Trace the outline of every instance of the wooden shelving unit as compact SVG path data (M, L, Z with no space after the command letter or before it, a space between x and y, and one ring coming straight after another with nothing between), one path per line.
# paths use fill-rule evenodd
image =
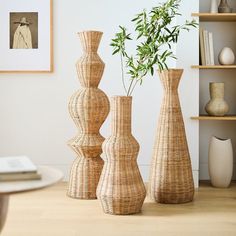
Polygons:
M195 17L199 17L199 20L203 22L232 22L236 21L236 13L219 13L215 14L209 13L192 13L192 16Z
M231 115L219 117L213 116L203 115L199 115L201 116L191 117L191 119L196 120L208 120L223 121L236 121L236 115Z
M199 17L199 21L204 22L236 22L236 13L218 13L214 14L210 13L192 13L192 16L195 17ZM236 69L236 65L211 65L213 66L192 65L191 68L196 69Z
M218 13L214 14L210 13L192 13L192 16L195 17L199 17L199 21L202 22L236 22L236 13ZM221 117L210 116L206 115L202 115L198 116L190 117L192 118L190 119L202 121L206 120L213 121L236 121L236 115L229 115ZM213 65L209 66L203 65L192 65L191 68L196 69L236 69L236 65Z

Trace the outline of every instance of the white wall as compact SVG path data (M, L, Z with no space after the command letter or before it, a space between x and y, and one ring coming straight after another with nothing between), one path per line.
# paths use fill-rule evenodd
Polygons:
M63 170L67 176L71 164L75 157L74 153L67 147L66 142L76 134L76 128L67 111L67 105L69 98L75 90L79 89L79 85L74 64L81 54L80 43L76 32L90 29L103 31L104 33L99 50L99 54L106 64L105 72L99 88L106 92L108 96L123 94L120 76L119 58L111 55L110 41L117 29L118 25L126 25L129 29L132 16L144 8L149 8L156 5L158 1L154 0L144 1L140 0L132 1L121 0L116 2L108 0L93 1L89 0L84 1L72 0L68 1L60 0L54 0L54 44L55 72L51 74L0 74L0 156L25 154L29 156L38 164L55 166ZM142 86L137 88L133 101L133 133L139 142L141 147L140 154L138 160L145 181L147 181L158 114L162 97L162 87L156 74L153 78L147 77ZM189 117L198 113L198 75L196 71L190 69L190 64L195 64L198 56L198 42L196 42L196 30L193 30L182 38L177 49L178 65L186 70L179 88L189 146L193 165L194 175L198 177L198 123L191 121ZM182 10L185 17L190 17L190 11L198 12L198 5L195 0L183 0ZM108 118L102 129L102 134L106 137L109 133L110 118ZM175 66L174 62L170 65Z
M198 29L194 29L189 32L186 31L181 34L179 41L180 42L177 46L177 67L184 68L185 70L179 89L180 99L182 106L182 110L184 118L187 138L189 146L189 150L192 162L193 172L195 182L195 186L198 179L199 173L199 139L198 141L199 133L199 122L190 119L191 116L198 116L199 110L198 111L199 97L199 70L191 69L191 65L197 65L198 63L199 52ZM199 5L198 1L194 0L189 1L185 0L181 6L181 10L182 16L178 20L178 24L184 24L185 20L191 18L191 13L195 12L199 12Z
M233 143L234 155L235 157L236 149L236 125L235 121L201 121L200 124L200 144L200 179L209 179L208 170L208 147L211 136L215 135L215 136L223 138L231 138ZM209 94L209 82L225 82L225 99L230 107L229 114L236 114L236 104L235 106L236 97L235 88L236 90L235 70L200 70L200 114L205 114L205 106L210 99ZM218 61L218 55L221 49L225 46L231 47L236 55L236 39L235 22L216 22L212 23L206 22L202 22L200 26L209 31L213 32L214 44L215 59L215 63L219 64ZM209 12L210 4L210 0L201 0L200 3L200 12ZM230 6L234 8L234 13L236 10L236 0L229 0L228 2ZM234 171L234 179L236 179L236 171ZM234 170L236 170L236 164L234 164Z

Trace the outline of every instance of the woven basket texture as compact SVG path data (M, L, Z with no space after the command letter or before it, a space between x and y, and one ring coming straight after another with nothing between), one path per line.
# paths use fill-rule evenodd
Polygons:
M132 97L120 96L111 97L111 110L112 122L111 120L112 131L111 135L106 139L102 146L105 162L98 186L97 191L97 195L101 203L103 209L105 213L119 215L124 215L138 213L140 212L146 195L146 191L137 163L137 158L139 150L139 145L135 138L132 136L131 129L131 113Z
M188 148L186 137L184 124L178 94L178 87L183 71L180 69L170 69L158 73L164 88L164 97L159 118L156 139L154 149L149 182L149 194L152 199L159 203L185 203L193 200L194 192L194 188L191 163Z
M102 36L102 32L92 31L86 31L79 33L80 40L83 48L83 54L76 64L77 71L79 80L81 85L81 89L74 93L71 98L68 106L69 112L74 122L78 128L78 132L76 136L69 141L68 144L77 155L77 156L72 165L67 193L71 198L88 199L96 199L96 189L104 163L100 156L102 152L101 146L104 139L99 132L100 128L108 115L109 111L109 101L105 93L97 88L102 77L105 65L97 53L97 50Z

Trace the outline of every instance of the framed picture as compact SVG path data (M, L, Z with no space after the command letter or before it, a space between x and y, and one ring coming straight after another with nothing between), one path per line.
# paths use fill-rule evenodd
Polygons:
M53 20L52 11L52 0L0 0L0 27L1 31L0 44L0 73L7 72L40 72L44 73L53 72L53 49L52 18Z

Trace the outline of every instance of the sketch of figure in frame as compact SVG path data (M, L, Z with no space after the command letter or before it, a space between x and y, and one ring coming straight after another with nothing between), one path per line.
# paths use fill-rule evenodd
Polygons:
M38 48L38 13L33 13L28 12L24 13L10 13L10 48L13 49L31 49Z

